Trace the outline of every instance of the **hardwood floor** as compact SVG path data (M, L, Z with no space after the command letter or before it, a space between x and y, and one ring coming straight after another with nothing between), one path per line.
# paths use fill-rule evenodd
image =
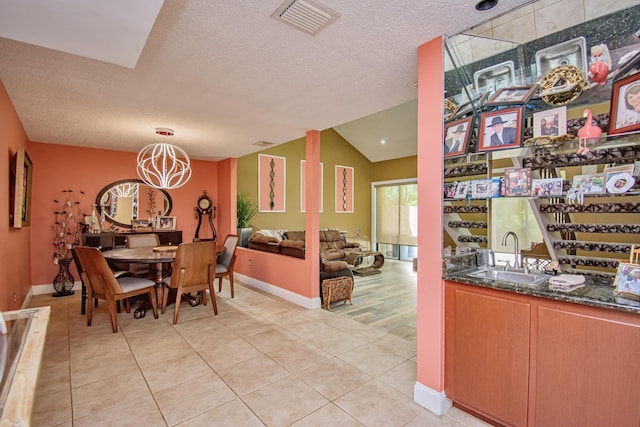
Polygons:
M416 341L417 284L417 274L413 269L412 263L406 261L386 260L381 274L363 277L355 276L355 285L352 297L353 306L341 302L333 303L330 312L344 314L361 323L376 327L389 333L414 342Z

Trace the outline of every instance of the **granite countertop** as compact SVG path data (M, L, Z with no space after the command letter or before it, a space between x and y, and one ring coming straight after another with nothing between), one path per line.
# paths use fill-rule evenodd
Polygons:
M640 301L624 298L617 295L611 279L605 277L585 276L585 286L570 292L557 291L549 289L549 282L536 286L529 286L467 276L477 268L455 271L450 271L443 274L444 279L466 284L516 293L526 295L596 307L640 314Z

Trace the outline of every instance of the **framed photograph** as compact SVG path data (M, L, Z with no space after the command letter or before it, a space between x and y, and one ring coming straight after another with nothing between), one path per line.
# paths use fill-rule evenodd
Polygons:
M573 182L572 187L576 189L580 186L582 189L582 193L586 195L587 194L601 194L605 193L605 175L602 173L598 174L578 175L573 177Z
M13 202L13 209L10 215L13 219L12 226L18 228L30 225L31 211L32 186L33 164L25 149L20 149L15 156L15 179L12 175L13 188L10 191L14 193Z
M549 178L545 179L532 179L532 185L531 196L562 196L563 192L563 188L564 180L561 178Z
M531 168L509 168L505 170L505 196L531 196Z
M468 195L469 193L470 181L462 181L457 184L456 189L454 196L455 199L465 199Z
M548 136L556 136L565 135L567 131L566 106L551 109L534 113L533 118L533 137Z
M468 147L473 127L472 125L473 121L473 116L471 116L466 118L448 123L445 126L444 155L445 158L458 156L466 154Z
M443 192L444 198L454 198L456 191L456 190L458 183L457 181L453 182L444 183L444 188Z
M609 173L616 172L626 172L630 174L630 175L634 175L635 166L633 163L629 164L628 164L616 166L612 166L606 165L603 172L605 175Z
M132 219L131 221L132 229L135 230L144 230L148 229L149 225L149 224L148 220L142 219Z
M610 135L634 131L640 129L640 73L637 73L613 83L610 108L609 128L608 133Z
M640 265L620 262L617 271L614 281L615 290L619 295L635 299L640 299Z
M502 184L503 180L502 178L491 178L490 196L489 197L493 198L500 197L503 195L501 191Z
M490 112L482 113L480 118L478 152L488 151L520 147L522 142L522 133L523 113L524 107L516 107Z
M605 187L607 193L618 194L624 193L630 190L634 186L636 181L634 176L630 172L614 171L612 172L607 172L605 175Z
M475 199L484 198L489 198L493 196L491 196L492 184L492 179L479 179L471 181L471 197Z
M162 216L158 218L158 223L156 229L161 230L176 230L176 217L174 216Z
M532 97L538 85L532 85L530 86L519 86L507 87L499 89L486 103L487 106L514 105L524 104Z

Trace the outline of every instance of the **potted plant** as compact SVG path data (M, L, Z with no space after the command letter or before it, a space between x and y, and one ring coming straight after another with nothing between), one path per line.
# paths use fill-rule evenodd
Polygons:
M241 192L237 194L237 233L239 237L239 243L241 247L248 247L248 240L253 230L251 219L254 217L258 210L256 203L253 201L247 193Z

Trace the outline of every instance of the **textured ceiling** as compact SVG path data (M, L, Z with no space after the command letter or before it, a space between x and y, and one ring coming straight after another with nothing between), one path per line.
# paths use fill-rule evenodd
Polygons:
M0 75L30 140L40 142L91 147L135 152L159 138L154 133L155 127L169 127L176 130L171 142L183 148L192 158L210 160L238 157L261 149L253 144L261 140L278 144L303 137L307 130L335 128L372 162L415 154L415 128L394 139L392 125L382 126L384 114L378 117L376 129L360 130L348 122L404 104L415 105L416 91L407 85L417 80L417 46L441 34L452 35L528 2L523 0L502 0L493 11L478 13L469 0L371 0L366 2L326 0L320 2L342 15L314 38L269 17L281 5L281 0L168 0L157 14L158 0L105 2L101 0L56 1L56 13L47 13L49 34L38 40L42 27L42 10L47 11L48 0L0 0L0 16L20 27L21 37L5 33L0 40ZM137 59L132 53L140 50L140 41L149 29L149 17L158 16ZM74 40L74 49L56 44L61 40ZM96 39L114 41L111 46L96 44ZM111 25L96 25L108 15ZM119 46L123 50L119 55L109 50ZM110 28L111 34L94 34ZM85 25L71 25L74 19ZM389 141L382 148L380 139Z

